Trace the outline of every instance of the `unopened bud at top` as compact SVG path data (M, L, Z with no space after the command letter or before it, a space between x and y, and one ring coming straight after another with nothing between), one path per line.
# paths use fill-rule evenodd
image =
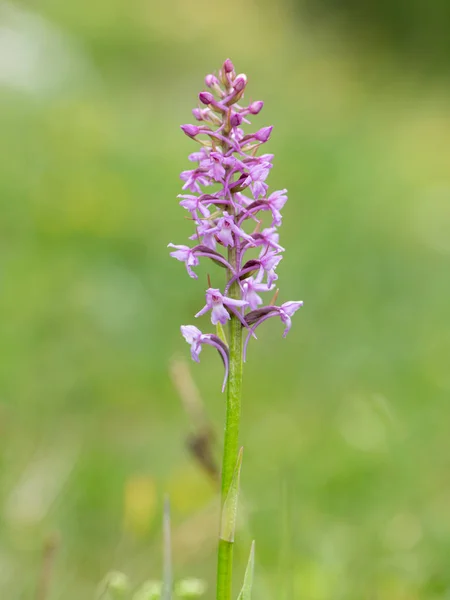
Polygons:
M235 92L239 92L243 91L247 83L247 76L244 74L238 74L233 83L233 88L237 91Z
M199 95L199 99L203 104L208 105L214 102L215 100L213 94L212 94L209 92L201 92Z
M199 134L199 130L200 132L200 127L190 124L186 124L181 126L182 131L187 135L187 136L192 138Z
M223 69L225 73L229 73L233 72L234 68L234 66L231 60L229 59L230 58L226 59L223 65Z
M254 134L254 138L259 141L262 142L266 142L270 137L273 127L274 126L269 126L263 128L259 130Z
M262 110L264 103L263 101L256 101L252 103L251 103L248 108L249 108L249 112L254 115L256 115Z

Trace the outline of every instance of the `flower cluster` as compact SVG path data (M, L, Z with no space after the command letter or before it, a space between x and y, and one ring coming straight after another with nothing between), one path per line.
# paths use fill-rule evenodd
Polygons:
M247 84L246 74L236 75L232 61L227 58L217 76L211 74L206 76L205 85L210 90L199 93L199 106L192 111L198 124L181 125L183 132L199 144L199 149L188 157L195 164L194 168L182 172L180 176L184 183L180 204L188 212L197 229L191 238L196 244L192 246L168 244L173 250L170 255L184 263L189 276L196 279L197 275L194 270L201 258L208 258L227 270L227 282L223 292L210 286L206 291L206 305L194 316L198 317L210 311L212 324L225 324L234 314L248 334L244 344L244 360L249 338L254 337L256 328L270 317L279 317L285 326L283 337L287 334L291 326L291 316L304 304L299 301L285 302L279 306L275 305L276 295L269 305L262 307L263 301L259 294L273 290L277 279L276 267L281 260L284 249L280 244L277 229L282 223L281 211L287 200L286 189L269 193L266 180L272 167L273 154L258 154L261 146L269 140L273 126L264 127L253 133L245 134L241 125L250 123L249 118L261 112L263 101L255 101L246 106L241 104ZM181 326L182 334L190 345L193 359L197 361L203 344L213 345L219 352L225 365L224 388L228 371L228 347L222 336L202 333L196 326ZM263 226L264 212L268 213L268 222ZM239 290L231 298L230 288Z

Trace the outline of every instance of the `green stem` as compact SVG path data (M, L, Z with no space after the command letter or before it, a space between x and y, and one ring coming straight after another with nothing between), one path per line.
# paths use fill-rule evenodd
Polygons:
M242 367L242 326L238 319L232 314L229 326L229 371L227 393L226 416L222 470L221 500L222 509L228 493L237 461L239 444L239 432L241 407ZM232 591L232 577L233 543L219 538L217 582L217 600L230 600ZM229 294L230 298L241 299L241 293L239 284L236 280L230 287ZM228 255L228 261L235 268L237 261L236 248L229 248Z

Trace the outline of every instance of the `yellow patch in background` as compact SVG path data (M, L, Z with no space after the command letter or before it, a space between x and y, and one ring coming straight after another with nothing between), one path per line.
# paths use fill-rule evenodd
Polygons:
M137 537L141 537L147 534L154 519L157 507L157 491L155 482L152 477L145 475L133 475L126 481L124 492L124 505L123 528L125 532L130 533Z
M215 495L215 491L213 485L202 471L195 465L195 464L190 463L183 464L180 468L173 472L166 484L172 507L174 513L181 515L188 515L208 504Z

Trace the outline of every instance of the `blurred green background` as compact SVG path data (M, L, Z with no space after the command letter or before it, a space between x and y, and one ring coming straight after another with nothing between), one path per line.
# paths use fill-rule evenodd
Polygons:
M245 515L237 543L237 585L245 565L251 538L257 538L256 597L260 600L441 600L450 599L450 127L448 3L368 3L363 11L352 2L188 2L184 0L104 0L69 2L25 1L0 4L0 311L0 597L10 600L34 598L43 547L54 534L58 540L50 599L91 599L97 584L112 567L126 572L135 583L159 576L161 567L161 511L165 491L172 500L175 573L206 578L213 599L217 521L215 488L185 449L185 439L191 426L170 376L170 359L190 353L178 330L202 305L206 266L198 283L188 278L181 264L168 257L167 242L184 243L192 229L176 199L192 145L178 127L189 121L206 73L216 70L228 55L249 78L248 97L267 102L255 125L276 125L267 150L276 154L269 184L290 190L280 239L287 252L279 268L280 300L305 300L286 341L280 323L268 323L250 347L245 373L242 436L245 453L242 479ZM220 440L224 415L220 360L207 350L192 372Z

